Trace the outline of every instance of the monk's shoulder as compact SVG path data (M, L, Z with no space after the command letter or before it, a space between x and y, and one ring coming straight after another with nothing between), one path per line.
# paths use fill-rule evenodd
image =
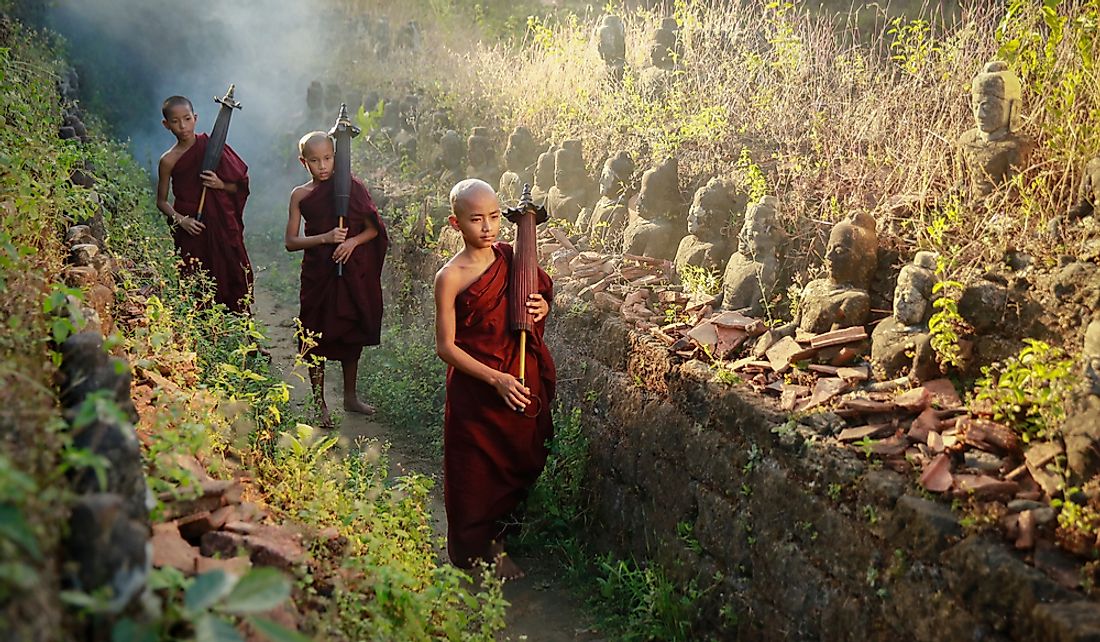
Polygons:
M291 202L299 202L311 193L315 187L312 182L308 182L292 189L290 197Z
M186 150L180 149L178 145L174 145L164 152L159 159L159 167L163 170L169 171L174 168L175 165L184 152Z

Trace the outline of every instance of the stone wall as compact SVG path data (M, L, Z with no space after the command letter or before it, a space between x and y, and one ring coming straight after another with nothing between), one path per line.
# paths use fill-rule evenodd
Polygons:
M583 426L591 447L588 480L591 524L584 535L597 550L657 563L678 581L697 580L710 634L723 630L722 606L738 617L720 636L751 640L1000 640L1059 641L1100 639L1100 608L1082 595L1065 590L995 537L965 532L948 504L924 498L913 481L870 463L813 430L814 418L792 423L768 402L745 388L712 383L709 368L701 363L672 364L659 341L631 331L616 318L597 315L566 294L556 300L548 337L559 367L559 397L566 405L583 408Z

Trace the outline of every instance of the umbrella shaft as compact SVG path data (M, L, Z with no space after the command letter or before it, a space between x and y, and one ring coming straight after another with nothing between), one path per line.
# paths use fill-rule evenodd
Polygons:
M202 220L204 205L206 197L207 191L207 187L204 186L202 190L198 207L196 215L196 220L200 221Z

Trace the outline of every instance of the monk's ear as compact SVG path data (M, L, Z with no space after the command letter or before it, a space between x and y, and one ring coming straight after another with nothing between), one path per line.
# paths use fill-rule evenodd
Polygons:
M461 231L457 218L455 214L449 214L448 221L451 227L457 231Z
M299 156L298 159L302 166L308 170L308 165L306 160L303 156Z
M171 131L171 129L167 120L168 119L162 119L162 126L167 130Z

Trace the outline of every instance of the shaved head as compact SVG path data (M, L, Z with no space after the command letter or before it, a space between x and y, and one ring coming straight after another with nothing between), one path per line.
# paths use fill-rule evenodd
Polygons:
M466 179L456 184L450 192L449 198L452 214L457 217L471 202L486 198L496 199L496 191L486 182L479 179Z
M327 133L318 130L305 134L299 141L298 146L300 155L304 157L308 149L312 146L317 144L326 143L334 146L332 139Z

